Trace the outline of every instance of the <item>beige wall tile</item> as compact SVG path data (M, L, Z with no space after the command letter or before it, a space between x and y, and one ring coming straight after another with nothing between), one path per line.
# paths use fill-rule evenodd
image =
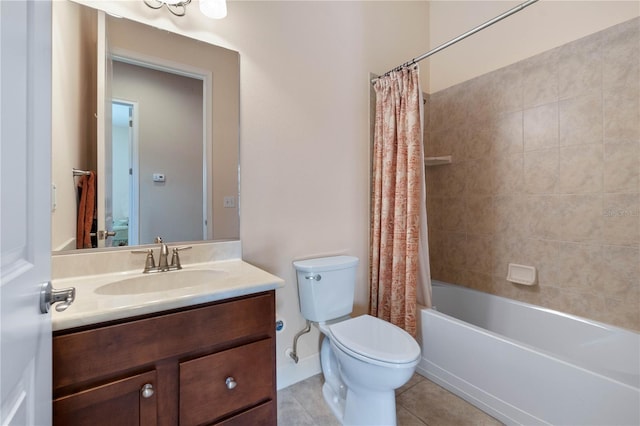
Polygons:
M596 312L602 312L605 308L605 301L603 296L573 289L569 289L554 287L546 288L542 300L544 305L556 310L579 316L593 318Z
M491 158L486 157L481 159L472 160L465 162L466 172L466 183L465 187L467 195L491 195L494 191L494 176Z
M634 245L636 246L640 244L640 193L631 193L629 194L605 194L603 205L603 223L604 227L603 231L602 240L603 244L628 245Z
M440 199L440 214L439 218L440 222L440 229L447 231L460 232L466 232L465 209L465 200L461 197L445 197Z
M560 242L557 241L529 238L524 242L523 253L523 264L535 267L538 275L537 280L539 286L550 285L558 282L558 258L560 251Z
M441 248L443 256L443 265L445 268L449 268L457 270L461 270L465 268L466 264L466 253L465 246L466 236L464 233L444 232L442 234L442 244Z
M522 193L524 182L523 153L512 153L510 154L501 154L494 157L493 164L493 172L494 194L511 194Z
M510 238L512 237L500 235L495 237L493 240L493 275L503 280L506 279L508 272L508 263L524 264L526 260L524 252L524 239Z
M601 321L622 327L635 330L640 330L640 311L638 307L640 304L640 297L636 296L631 298L628 297L623 299L605 298L605 308L602 313L603 317Z
M427 168L430 259L434 278L640 331L640 142L640 55L640 21L633 21L448 89L431 97L430 136L436 139L438 155L454 154L454 165ZM509 262L535 266L539 273L538 285L533 287L518 286L505 281Z
M468 231L478 234L493 234L495 230L494 208L493 203L493 197L489 196L480 196L470 195L465 198L465 221Z
M559 53L558 48L550 51L537 55L524 61L519 65L522 66L523 102L523 107L527 108L557 101L558 99L558 67Z
M560 145L577 145L601 143L603 139L602 134L602 95L599 91L593 93L565 100L559 102L559 131Z
M490 82L490 94L489 99L492 105L492 110L497 114L501 114L521 111L523 107L523 68L521 64L514 64L514 65L503 68L491 73L492 78Z
M426 198L427 210L427 218L429 230L435 231L438 230L442 230L442 218L441 220L443 209L442 205L444 197L431 195L428 194Z
M562 231L562 197L554 195L542 195L538 196L530 196L527 198L528 222L528 234L531 238L548 239L556 240L560 238Z
M563 287L584 290L593 290L601 276L602 262L602 253L601 246L596 244L584 244L563 242L559 242L556 261L557 273L557 280L555 285L562 285Z
M447 123L442 123L446 126L459 126L464 124L468 119L469 110L468 105L469 93L465 86L466 82L462 84L452 87L447 100L444 119Z
M585 195L564 195L559 197L559 213L560 217L559 230L560 238L565 241L584 242L600 242L602 237L603 219L600 209L602 205L603 199L601 194L589 194Z
M501 153L522 152L524 144L523 135L523 111L515 111L515 112L504 114L497 117L495 121L493 138L493 153Z
M604 149L604 192L627 192L640 191L640 144L631 142L633 143L605 144Z
M428 235L429 257L431 267L432 277L435 269L443 267L444 263L443 248L443 232L434 228L431 224L429 224Z
M464 163L457 163L453 164L426 168L427 170L426 180L428 181L428 186L432 195L447 196L460 196L465 192L466 178L466 167L464 167Z
M479 234L468 234L467 237L465 246L466 252L466 260L465 269L475 273L491 274L493 267L493 244L492 237L490 236Z
M630 92L624 88L604 92L604 137L605 143L622 142L636 142L640 141L640 99L639 92Z
M593 292L598 292L608 297L619 299L623 299L626 297L636 298L640 293L640 248L637 246L627 247L605 245L601 247L600 256L601 261L599 270L594 275L594 279L590 281Z
M494 208L496 233L509 238L515 238L520 239L526 237L529 229L527 225L529 214L527 207L527 198L521 195L499 195L494 198Z
M546 307L556 310L564 312L569 312L571 301L570 297L561 287L552 286L548 287L545 287L543 294L541 298L541 304Z
M640 19L634 19L613 28L609 31L604 32L603 37L603 43L604 47L603 54L604 63L603 72L603 85L605 89L616 87L625 86L634 91L637 91L640 84Z
M447 89L436 93L430 94L430 107L428 113L428 117L430 132L436 132L440 131L451 125L448 118L454 108L452 104L455 94Z
M464 129L463 143L465 152L464 159L478 159L489 156L493 151L493 137L495 133L494 127L490 122L488 123L484 122L483 124L475 126L465 126Z
M532 194L548 194L555 193L560 171L559 166L559 148L553 148L526 152L524 154L524 187L526 192Z
M560 99L570 98L582 95L589 92L599 92L602 87L602 34L597 33L593 35L561 47L559 51L559 95Z
M561 147L559 153L559 176L557 188L559 193L583 193L602 192L603 182L603 144L590 145Z
M570 291L568 295L570 299L570 304L568 312L581 317L599 316L606 308L605 305L605 300L604 295L587 292L575 291Z
M432 276L433 279L439 280L448 283L463 285L464 281L464 271L463 269L447 267L448 266L443 266L437 270L437 274Z
M429 137L430 141L430 147L428 151L428 155L433 156L452 155L458 162L465 158L465 147L463 129L458 126L455 127L448 127L436 132L431 132Z
M476 271L465 270L464 276L462 278L462 282L464 286L477 290L491 293L493 288L493 275Z
M466 109L467 121L475 127L481 123L487 123L489 118L495 113L492 103L491 79L493 72L470 80L461 84L462 91L460 99L461 103L460 107Z
M535 150L557 146L559 144L558 127L558 103L550 103L530 109L524 110L524 150L527 151Z

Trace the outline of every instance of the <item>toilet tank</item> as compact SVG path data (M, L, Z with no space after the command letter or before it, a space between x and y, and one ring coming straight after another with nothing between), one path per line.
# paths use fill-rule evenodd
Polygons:
M356 269L358 262L358 258L351 256L333 256L296 261L292 262L297 272L297 278L301 313L306 319L315 322L324 322L350 314L353 308L356 274Z

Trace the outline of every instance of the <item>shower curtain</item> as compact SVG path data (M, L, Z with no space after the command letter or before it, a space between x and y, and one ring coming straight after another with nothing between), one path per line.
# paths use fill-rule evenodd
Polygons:
M374 84L376 102L373 159L370 265L370 314L381 318L401 327L415 337L416 331L417 298L427 307L431 306L431 290L427 238L425 181L422 130L422 93L420 88L418 66L398 70L380 78Z

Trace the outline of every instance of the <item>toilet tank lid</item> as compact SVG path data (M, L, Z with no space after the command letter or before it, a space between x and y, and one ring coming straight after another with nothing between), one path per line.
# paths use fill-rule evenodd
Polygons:
M343 269L353 267L358 264L358 258L353 256L334 256L330 257L325 257L294 261L293 264L296 270L304 272L318 272Z

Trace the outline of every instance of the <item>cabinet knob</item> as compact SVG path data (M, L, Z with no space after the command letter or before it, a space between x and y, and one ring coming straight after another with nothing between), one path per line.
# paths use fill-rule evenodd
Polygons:
M234 389L237 385L237 383L234 378L230 376L226 378L225 383L228 389L230 390Z
M154 395L154 391L153 386L152 384L146 384L142 387L141 391L142 397L147 398L149 398Z

